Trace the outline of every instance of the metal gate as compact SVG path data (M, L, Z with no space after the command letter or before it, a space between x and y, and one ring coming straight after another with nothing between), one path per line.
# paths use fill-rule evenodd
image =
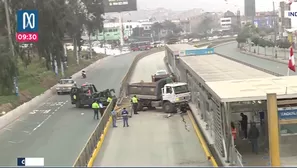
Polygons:
M214 109L214 115L213 113L214 119L214 124L215 140L215 146L216 148L220 153L222 157L225 157L225 154L223 144L223 120L222 115L221 108L220 106L215 108Z

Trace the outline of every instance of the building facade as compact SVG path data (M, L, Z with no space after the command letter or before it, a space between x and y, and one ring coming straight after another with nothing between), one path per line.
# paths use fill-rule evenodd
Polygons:
M231 28L232 26L232 18L230 17L225 17L227 18L223 17L225 18L220 18L220 26L223 28Z
M105 41L104 40L108 42L111 41L119 41L121 37L120 28L120 23L116 22L117 23L111 22L107 23L104 23L104 31L100 33L99 32L91 34L91 40L101 41ZM122 28L124 39L128 39L132 34L133 33L133 29L137 27L143 28L145 30L150 30L152 25L153 25L153 22L123 22L122 24ZM86 33L84 33L83 38L84 40L88 40L88 37Z

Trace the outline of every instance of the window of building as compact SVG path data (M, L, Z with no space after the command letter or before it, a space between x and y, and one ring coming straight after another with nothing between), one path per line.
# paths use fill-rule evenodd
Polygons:
M126 29L130 28L129 27L129 25L126 25Z
M113 30L114 29L109 29L108 32L112 32Z

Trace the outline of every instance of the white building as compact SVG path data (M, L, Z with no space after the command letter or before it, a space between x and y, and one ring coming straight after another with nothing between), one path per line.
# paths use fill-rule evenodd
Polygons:
M227 17L225 18L221 18L220 20L220 24L222 28L231 28L232 24L232 18L231 17Z
M143 22L137 21L139 22L124 22L122 23L124 31L126 36L131 36L133 32L133 29L137 27L144 28L144 30L150 30L152 25L153 25L153 22ZM104 28L119 28L120 26L120 25L117 21L116 23L112 22L113 23L104 23Z

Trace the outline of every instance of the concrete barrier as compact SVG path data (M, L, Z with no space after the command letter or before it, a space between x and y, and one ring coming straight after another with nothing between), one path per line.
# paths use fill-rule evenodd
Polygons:
M0 129L1 129L8 125L19 118L23 115L28 113L32 110L34 110L34 107L42 105L45 102L54 95L56 94L56 85L54 85L54 86L47 90L43 93L35 97L29 101L24 103L23 104L8 112L4 115L0 117ZM91 64L85 68L83 68L87 71L89 71L95 68L99 64L102 59L100 59L95 62L96 63ZM80 77L81 73L80 71L72 75L72 78L75 79L79 77Z

